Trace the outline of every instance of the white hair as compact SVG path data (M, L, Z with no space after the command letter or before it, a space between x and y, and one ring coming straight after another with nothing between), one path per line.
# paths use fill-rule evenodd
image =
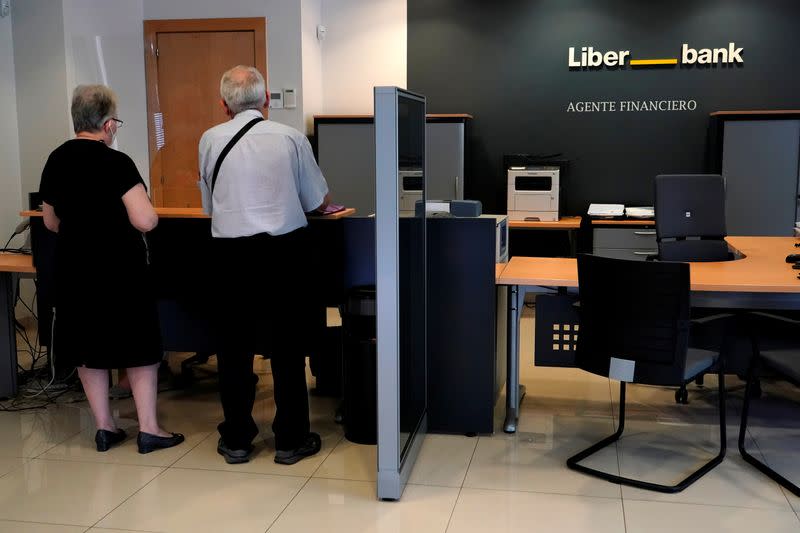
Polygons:
M220 82L220 95L232 113L236 114L247 109L262 109L266 102L266 84L262 75L255 67L239 65L224 73Z
M71 111L74 133L83 131L90 132L96 132L101 130L106 121L116 116L117 108L117 96L109 87L102 85L79 85L74 89L71 107Z

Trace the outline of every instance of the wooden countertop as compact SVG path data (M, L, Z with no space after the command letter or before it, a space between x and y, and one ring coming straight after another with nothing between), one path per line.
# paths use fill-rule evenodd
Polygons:
M500 278L502 274L508 263L496 263L496 283L499 284Z
M155 210L160 218L174 218L197 219L211 218L203 212L202 208L183 208L161 207L156 207ZM355 208L347 208L342 211L329 215L311 215L308 217L317 220L335 220L354 215L356 212ZM33 211L29 210L20 212L21 217L42 217L42 211Z
M728 245L745 255L743 259L723 262L691 263L691 288L695 291L784 293L800 293L800 280L796 278L798 271L792 269L790 264L785 262L785 257L796 251L794 244L798 240L793 237L727 237ZM532 285L574 287L578 286L576 258L553 258L513 257L499 277L498 284L509 285Z
M25 273L35 273L36 269L33 265L32 256L30 255L8 253L0 252L0 272Z
M581 216L566 216L561 218L557 221L523 221L517 220L509 221L508 225L510 229L579 229L581 221Z
M509 221L509 229L561 229L566 230L579 229L582 218L581 216L565 216L556 221ZM656 222L652 219L593 219L591 224L605 226L654 226Z

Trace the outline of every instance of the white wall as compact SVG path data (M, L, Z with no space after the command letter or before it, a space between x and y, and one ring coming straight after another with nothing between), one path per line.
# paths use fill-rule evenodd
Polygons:
M4 53L0 54L0 92L3 96L0 100L0 149L0 205L0 236L3 246L20 219L18 213L21 207L26 207L21 198L19 145L13 48L12 29L11 17L0 18L0 48ZM21 240L14 243L21 244Z
M302 108L307 132L311 133L313 129L313 115L323 114L323 92L324 88L323 81L323 67L322 44L317 37L317 26L322 24L322 18L323 0L302 0L301 19L301 28L302 40L301 44L302 56Z
M23 201L27 206L27 193L38 190L43 166L51 151L66 140L71 133L66 85L62 0L26 0L12 2L12 27L21 172L21 189Z
M302 95L302 60L300 27L301 23L301 0L144 0L144 19L166 19L267 17L267 36L269 84L272 89L294 88L298 96L298 108L291 110L270 110L270 118L303 131L304 127L301 99Z
M323 0L322 20L327 29L327 35L322 47L323 81L324 92L323 105L325 114L371 114L373 110L373 87L377 85L392 85L407 87L407 0Z
M119 96L118 116L125 122L117 136L117 148L132 157L145 181L149 181L149 163L147 129L146 94L142 29L143 13L143 0L63 0L67 82L67 99L76 85L97 83L108 84Z

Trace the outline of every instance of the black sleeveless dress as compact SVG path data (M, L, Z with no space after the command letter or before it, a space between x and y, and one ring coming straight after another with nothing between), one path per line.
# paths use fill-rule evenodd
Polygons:
M130 224L122 196L136 185L144 183L130 157L95 140L74 139L64 143L50 155L42 173L40 189L42 200L52 206L60 220L55 257L55 316L52 352L57 361L99 369L136 367L158 363L163 356L155 296L149 274L147 243L144 235Z

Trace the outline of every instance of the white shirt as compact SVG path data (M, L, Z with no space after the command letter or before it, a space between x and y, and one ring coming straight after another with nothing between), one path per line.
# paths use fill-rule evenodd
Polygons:
M307 225L306 213L320 207L328 190L328 186L316 162L308 139L300 132L290 127L267 120L258 123L249 130L228 153L220 168L212 196L211 185L214 168L219 155L230 140L243 126L254 118L263 116L259 110L244 110L226 123L215 126L204 133L199 142L200 186L204 211L212 217L212 233L214 237L233 238L265 233L272 235L282 235Z

